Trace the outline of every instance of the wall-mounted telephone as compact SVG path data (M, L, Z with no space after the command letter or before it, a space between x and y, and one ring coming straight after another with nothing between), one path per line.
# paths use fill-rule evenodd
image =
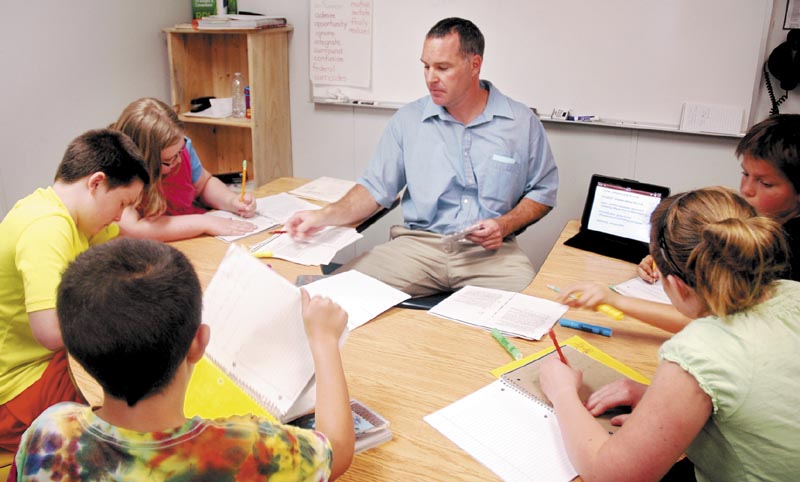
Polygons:
M764 75L766 86L772 105L770 114L774 115L779 113L779 105L787 99L788 95L788 91L794 89L800 82L800 29L791 29L787 35L786 41L777 46L770 54L767 61L764 66ZM772 74L779 82L780 88L785 91L781 97L776 100L769 74Z

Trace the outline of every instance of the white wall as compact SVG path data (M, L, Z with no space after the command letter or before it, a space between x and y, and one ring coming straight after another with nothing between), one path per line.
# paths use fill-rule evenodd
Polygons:
M535 265L539 266L566 222L580 216L590 176L595 172L667 185L675 192L706 185L719 184L737 187L739 176L738 162L733 154L737 139L592 126L545 123L546 128L559 168L561 180L557 208L520 237L520 243ZM308 70L308 42L309 2L305 0L239 0L240 8L268 14L286 16L295 29L290 40L290 63L294 176L310 178L324 175L353 179L359 176L370 158L385 124L394 111L373 108L317 105L311 103ZM337 260L341 261L387 239L387 226L401 221L400 211L396 210L380 223L367 231L365 240L360 241L354 250L340 254ZM786 2L775 0L773 26L768 39L769 51L785 39L785 31L781 30ZM769 101L762 85L754 112L757 119L765 118L769 110ZM800 112L800 96L792 92L781 112ZM722 62L737 52L723 52L709 62ZM668 89L669 85L654 85L653 95L658 95L659 89ZM421 51L423 38L397 40L418 43ZM419 82L423 82L421 68Z
M85 0L81 2L27 2L20 21L9 20L0 32L1 58L5 74L0 77L0 91L5 94L0 144L3 154L0 164L0 215L4 215L15 201L38 187L49 185L68 141L89 128L102 127L113 121L127 103L143 95L169 99L169 77L163 28L190 19L190 0L119 2ZM520 237L520 243L538 267L567 220L579 217L590 175L595 172L669 185L675 191L713 184L737 186L739 171L733 152L736 139L547 123L546 127L561 174L558 208ZM240 9L286 16L295 29L290 39L290 72L294 175L309 178L325 175L353 180L363 171L393 110L323 106L311 104L308 77L308 0L240 0ZM386 239L388 225L401 220L399 209L367 232L367 238L339 258L346 258ZM786 2L775 0L773 25L768 42L769 51L786 38L782 26ZM762 85L755 110L757 119L765 117L770 109L767 94ZM800 112L800 96L794 91L781 112ZM714 61L722 62L737 52L722 52ZM419 43L421 49L423 39L403 39ZM36 28L31 28L31 19L36 19Z
M165 38L160 29L191 18L190 0L171 1L151 0L125 1L83 0L79 2L35 1L25 2L21 10L8 16L0 33L0 48L3 73L0 77L0 90L3 94L2 125L0 132L0 217L4 216L14 203L37 188L50 184L67 145L74 137L91 128L104 127L115 120L126 104L146 95L169 100L169 75Z

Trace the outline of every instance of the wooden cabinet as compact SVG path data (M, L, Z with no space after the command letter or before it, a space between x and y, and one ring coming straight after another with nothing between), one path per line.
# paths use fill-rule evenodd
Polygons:
M253 178L258 186L277 178L292 175L292 166L288 58L288 38L292 26L271 29L202 31L173 28L166 29L171 76L171 99L180 116L205 168L213 174L231 173L241 171L242 159L248 159L248 178ZM234 72L241 72L246 84L250 86L251 119L224 118L220 119L195 117L182 115L190 110L190 99L207 96L231 97L231 83Z

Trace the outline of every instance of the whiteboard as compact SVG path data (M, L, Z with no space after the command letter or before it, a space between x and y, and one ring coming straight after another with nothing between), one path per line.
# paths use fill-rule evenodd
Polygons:
M743 108L743 119L747 122L759 84L773 0L372 0L372 52L358 61L368 63L372 74L368 88L312 84L312 98L317 102L339 101L350 105L356 100L396 107L427 94L420 57L425 34L439 20L452 15L470 19L482 30L486 42L481 78L491 81L501 92L534 108L545 118L557 107L600 118L677 129L684 102Z

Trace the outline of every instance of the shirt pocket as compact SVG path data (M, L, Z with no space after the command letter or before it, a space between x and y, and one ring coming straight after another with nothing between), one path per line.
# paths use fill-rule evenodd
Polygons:
M521 163L510 155L495 153L485 162L481 166L478 173L478 180L480 196L485 206L494 212L502 214L511 209L519 200L522 195L522 189L525 183Z
M491 158L491 163L492 169L496 170L517 172L519 169L519 163L512 157L500 154L494 154Z

